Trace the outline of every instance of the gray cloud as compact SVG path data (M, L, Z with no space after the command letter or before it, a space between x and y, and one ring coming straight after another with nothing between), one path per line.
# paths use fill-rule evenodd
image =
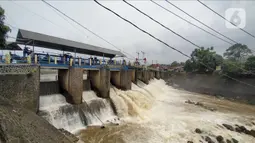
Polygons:
M105 10L92 1L77 1L73 2L67 1L49 1L49 2L93 31L123 50L136 56L136 52L145 51L148 61L156 60L161 63L169 63L175 60L180 61L185 61L186 58L136 29L127 23L123 21L111 13ZM116 50L117 49L99 39L75 24L71 25L43 3L39 1L17 1L13 2L7 1L1 1L0 4L6 10L7 16L6 22L17 27L64 38L100 46ZM213 46L218 53L222 54L229 46L229 45L188 24L155 5L149 1L131 1L131 3L165 25L201 46L208 47ZM173 46L188 54L196 47L176 36L136 11L121 1L100 1L105 5L149 32ZM255 50L254 43L254 39L241 31L234 29L227 29L225 26L225 22L219 17L195 1L173 1L173 3L210 26L224 34L239 42L246 44ZM255 23L253 16L255 3L254 1L206 1L205 3L223 15L227 8L236 7L244 8L246 12L246 25L245 29L250 32L255 34L255 29L253 26ZM201 25L173 7L163 1L157 1L158 3L167 8L193 22L201 26ZM55 23L55 25L17 5L15 3L27 8L35 13L39 14ZM13 29L11 36L16 36L17 30Z

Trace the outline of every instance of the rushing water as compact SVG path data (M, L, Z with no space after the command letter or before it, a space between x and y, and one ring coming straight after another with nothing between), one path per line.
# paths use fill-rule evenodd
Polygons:
M59 94L48 95L44 96L40 96L40 109L39 107L40 112L39 114L57 128L62 128L75 134L78 130L86 128L87 125L101 125L101 121L104 122L116 119L114 118L117 118L112 109L109 100L98 98L94 92L93 91L83 92L83 103L79 105L74 105L67 103L65 98L63 95Z
M217 142L215 137L221 135L225 139L230 139L234 138L242 143L251 143L255 142L255 138L249 135L228 130L221 125L224 123L234 126L236 124L245 126L248 129L255 129L255 107L208 96L179 90L166 85L163 80L153 80L147 85L138 80L138 85L132 84L132 90L124 91L112 87L110 93L110 99L112 102L112 107L109 100L98 98L93 91L84 92L83 98L84 102L80 105L71 105L66 102L64 97L59 94L40 97L40 105L41 115L57 128L63 128L78 135L83 142L98 143L150 143L185 143L192 140L194 143L205 142L203 138L208 135L214 142ZM185 103L188 100L203 103L207 108ZM93 125L101 125L100 119L104 122L105 128L101 128ZM201 134L195 133L196 127L202 130ZM90 108L87 109L86 102ZM217 109L213 111L207 109ZM119 124L109 124L113 122ZM76 132L81 129L85 129L78 132Z

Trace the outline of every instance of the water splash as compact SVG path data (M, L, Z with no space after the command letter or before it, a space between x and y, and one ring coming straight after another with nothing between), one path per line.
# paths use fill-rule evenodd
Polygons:
M66 129L66 130L74 133L78 130L86 128L87 125L102 125L101 121L106 122L107 120L111 120L115 118L116 118L112 109L110 105L110 101L106 99L104 99L97 97L95 93L93 91L83 92L83 103L78 105L74 105L67 103L65 98L63 95L59 94L40 96L40 104L39 111L40 109L39 115L46 119L47 121L57 128L62 128Z

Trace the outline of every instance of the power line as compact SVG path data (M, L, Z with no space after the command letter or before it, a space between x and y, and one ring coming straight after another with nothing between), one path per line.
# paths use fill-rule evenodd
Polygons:
M231 45L234 44L230 42L225 40L222 38L204 29L189 21L173 12L166 8L160 5L154 1L152 0L150 0L150 1L158 6L172 14L181 19L184 21L185 21L190 24L203 31L221 40Z
M163 27L169 31L180 37L191 44L197 47L201 47L199 46L193 42L184 37L171 29L159 22L150 16L140 10L131 4L129 3L125 0L122 1L124 2L136 10L144 15L150 19Z
M180 8L167 0L165 0L167 3L173 6L187 15L198 22L210 29L215 32L228 39L236 44L238 44L238 42L233 40L226 36L222 34L216 30L207 25L201 21L196 18L192 16L191 15ZM255 51L251 49L253 53L254 51L255 53Z
M226 21L239 29L252 37L255 38L255 36L242 28L238 27L237 25L232 22L228 20L220 14L218 13L214 10L205 4L203 3L199 0L197 0L198 2L207 8L220 17Z
M176 51L181 54L190 59L191 58L193 57L189 56L181 51L171 46L165 42L154 36L148 32L142 29L130 21L124 18L117 13L105 6L100 3L96 0L94 0L97 4L108 11L112 13L121 19L130 24L139 30L148 35L154 39L158 41L163 44L169 48L174 49L172 50ZM227 77L231 79L246 85L253 87L255 87L254 85L247 83L231 77L226 74L222 74L222 75ZM198 62L209 69L214 70L214 69L208 66L202 62Z
M191 15L186 12L177 6L167 0L165 0L167 3L173 6L187 15L198 22L210 29L215 32L222 36L235 43L235 44L238 43L238 42L226 36L214 29L204 23Z
M54 9L53 10L54 12L64 20L68 23L70 24L68 25L72 25L71 26L79 31L84 34L84 35L81 36L84 36L85 34L86 38L88 38L88 37L85 33L85 32L79 29L73 25L74 24L69 21L63 16Z
M120 51L122 51L121 49L116 46L105 39L99 35L89 29L78 22L63 12L52 5L44 0L41 1L43 2L49 6L65 16L71 20L78 25L82 27L97 37L109 44ZM123 54L124 53L129 54L127 55L131 55L129 56L136 58L130 54L123 51Z
M169 28L165 26L159 22L157 21L153 18L148 15L137 8L131 4L124 0L123 1L130 6L135 9L139 12L141 13L152 20L168 30L169 30L186 41L187 41L193 45L199 48L201 47L196 44L187 39L175 32ZM233 66L234 66L244 71L251 72L244 69L233 64ZM254 74L255 76L255 73Z
M60 27L64 28L65 30L66 28L57 24L46 18L45 17L38 14L34 12L26 7L19 4L12 0L8 0L10 1L17 5L18 6L28 11L37 16L46 21L47 21L55 26L59 28ZM73 32L73 31L69 29L69 31ZM77 30L79 30L78 28Z

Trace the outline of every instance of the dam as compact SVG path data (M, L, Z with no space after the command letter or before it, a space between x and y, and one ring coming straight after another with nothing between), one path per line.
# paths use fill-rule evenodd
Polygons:
M253 143L255 139L252 135L255 125L255 108L252 106L204 95L194 93L183 90L167 85L166 82L170 77L168 72L136 65L127 64L115 61L111 64L103 59L96 64L89 60L85 60L81 58L71 59L72 62L63 63L52 55L49 55L50 58L45 61L36 59L26 60L27 63L9 64L0 64L0 87L1 95L9 99L35 113L53 126L58 129L64 129L78 137L80 142L109 143L115 142L120 143L168 143L205 142L209 138L215 143L220 135L224 141L236 142L234 141ZM227 129L224 125L226 124L236 128L236 125L244 127L252 133L248 134L241 132L240 133ZM26 38L30 44L35 43L38 47L42 42L33 35L35 42L32 42L25 33L22 38ZM102 54L99 49L97 54L102 55L106 58L121 54L115 51L113 54L108 53ZM75 52L82 52L78 47Z

